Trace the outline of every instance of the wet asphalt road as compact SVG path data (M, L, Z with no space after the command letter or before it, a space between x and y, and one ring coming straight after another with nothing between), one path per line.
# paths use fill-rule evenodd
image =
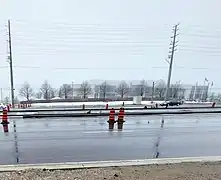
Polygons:
M2 126L0 130L0 164L13 164L17 163L16 157L20 163L43 163L81 161L106 160L131 159L154 158L159 151L159 157L173 157L196 156L204 156L221 155L221 114L212 114L206 115L192 114L190 115L172 115L164 116L164 125L161 129L161 124L162 116L134 116L126 117L123 132L116 129L112 132L108 131L107 119L105 117L91 118L63 118L57 119L53 118L45 119L10 119L9 129L9 133L3 133ZM13 120L16 124L16 133L14 133Z

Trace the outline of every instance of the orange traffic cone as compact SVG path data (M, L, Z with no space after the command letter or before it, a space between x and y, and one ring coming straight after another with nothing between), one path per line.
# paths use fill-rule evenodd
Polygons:
M109 116L109 120L107 121L109 124L109 130L113 130L114 128L114 124L116 123L115 118L115 110L112 108L110 111Z
M124 112L124 108L120 108L118 116L118 121L117 119L118 125L118 129L121 130L123 129L123 124L125 121L124 122L124 117L125 113Z

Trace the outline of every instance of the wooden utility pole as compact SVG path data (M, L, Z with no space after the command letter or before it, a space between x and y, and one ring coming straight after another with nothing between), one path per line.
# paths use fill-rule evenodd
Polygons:
M9 19L8 21L8 35L9 51L9 58L10 72L10 76L11 92L11 97L12 107L14 108L14 85L13 71L13 67L12 54L12 48L11 43L12 45L11 40L11 23Z

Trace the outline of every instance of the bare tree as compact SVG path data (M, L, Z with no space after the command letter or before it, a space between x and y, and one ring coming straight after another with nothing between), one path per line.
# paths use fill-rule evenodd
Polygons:
M107 89L108 85L106 81L104 81L100 86L100 93L102 94L102 98L105 99L106 97Z
M221 100L221 93L218 93L216 98L219 103Z
M78 91L79 91L79 94L83 96L84 99L90 94L92 93L92 89L90 84L86 81L83 81L83 82L80 87Z
M215 93L214 92L210 94L212 95L209 96L209 100L212 101L214 101L216 97L215 98Z
M44 99L49 100L51 98L52 88L50 84L49 84L47 80L45 80L40 89L41 92Z
M156 86L155 91L157 93L159 97L159 98L163 98L165 96L166 90L166 85L165 81L161 80L160 80Z
M7 95L4 99L4 104L7 105L10 103L10 99Z
M14 103L17 104L19 104L19 100L17 96L14 98Z
M57 90L52 88L50 94L50 99L56 97Z
M141 80L140 85L140 90L139 94L140 96L144 96L144 95L147 91L147 86L148 88L146 81L145 80Z
M172 84L170 90L171 88L171 93L170 94L172 98L179 98L183 96L185 91L184 87L183 89L180 83L175 83L177 84ZM180 94L183 93L183 95Z
M68 97L68 96L72 95L72 90L73 92L72 86L68 84L63 84L60 88L60 92L61 90L60 94L62 97L63 95L66 100Z
M35 96L37 99L41 99L42 97L42 92L40 91L36 93Z
M122 99L123 98L124 98L125 95L129 93L129 88L128 84L124 81L122 81L118 86L116 90L116 93L120 95Z
M24 99L25 97L28 102L30 99L34 94L33 90L28 82L25 82L22 86L22 87L19 92L20 96L24 97Z
M62 92L61 87L58 92L58 97L62 98Z

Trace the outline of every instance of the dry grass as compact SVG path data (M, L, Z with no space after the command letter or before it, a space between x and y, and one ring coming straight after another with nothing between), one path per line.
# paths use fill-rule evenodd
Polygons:
M0 173L0 180L221 180L221 162L215 163L186 163L178 164L156 165L142 166L124 167L102 168L89 169L71 170L57 170L53 171L41 170L17 171L13 172L8 172Z

